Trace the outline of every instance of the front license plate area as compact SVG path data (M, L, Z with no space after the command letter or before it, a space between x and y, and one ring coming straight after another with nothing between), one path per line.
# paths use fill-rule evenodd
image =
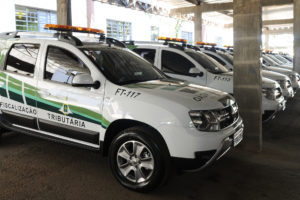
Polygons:
M238 145L243 139L243 128L242 128L236 132L233 136L233 145L234 147Z

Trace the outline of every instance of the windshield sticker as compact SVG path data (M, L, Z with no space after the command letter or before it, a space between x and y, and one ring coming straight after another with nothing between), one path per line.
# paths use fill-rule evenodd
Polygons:
M196 96L193 98L195 101L199 101L199 102L208 97L208 94L202 93L204 94L200 94Z
M219 76L217 74L214 78L214 80L217 80L229 82L231 79L231 78L223 76Z
M140 95L142 94L138 92L129 91L125 89L118 88L115 93L115 95L121 96L125 96L131 98L135 98L139 96Z

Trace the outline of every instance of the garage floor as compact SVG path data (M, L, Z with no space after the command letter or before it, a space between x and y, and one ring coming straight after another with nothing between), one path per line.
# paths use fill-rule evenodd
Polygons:
M89 151L42 140L15 133L10 133L5 136L0 147L0 200L25 199L73 199L150 199L193 199L210 200L214 199L247 200L270 199L275 200L279 199L292 200L300 199L300 93L288 105L287 111L268 124L264 125L264 149L262 153L255 154L238 150L232 151L212 166L202 172L186 174L173 177L167 185L149 194L139 194L126 190L117 183L110 172L106 159L100 157L97 153Z

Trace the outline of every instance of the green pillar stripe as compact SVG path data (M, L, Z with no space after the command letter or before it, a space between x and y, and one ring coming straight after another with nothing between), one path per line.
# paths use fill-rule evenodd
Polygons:
M10 76L9 75L8 80L14 83L15 84L22 85L22 81L20 81Z

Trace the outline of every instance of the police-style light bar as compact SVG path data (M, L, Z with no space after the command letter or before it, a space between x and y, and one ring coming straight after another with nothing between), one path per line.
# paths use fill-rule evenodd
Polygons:
M217 46L217 44L215 43L209 43L198 41L200 42L196 42L196 45L200 45L205 46L203 45L212 46Z
M169 41L176 42L187 43L187 40L183 39L176 38L164 37L158 37L158 40Z
M233 48L233 46L229 45L224 45L225 48Z
M74 26L64 25L48 24L47 23L44 27L44 29L60 31L67 32L78 32L85 33L98 34L103 35L105 31L98 29L89 28L81 27Z

